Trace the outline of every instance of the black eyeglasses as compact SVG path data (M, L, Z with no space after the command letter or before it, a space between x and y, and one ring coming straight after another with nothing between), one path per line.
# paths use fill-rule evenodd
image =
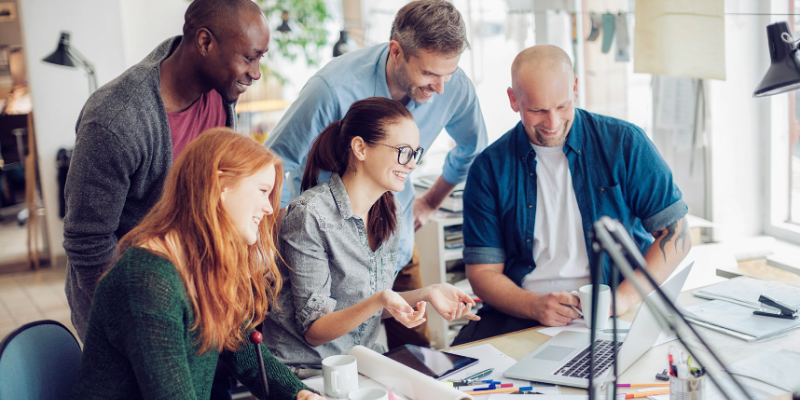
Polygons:
M398 150L398 163L402 165L407 165L413 158L415 161L418 165L423 155L424 148L420 147L416 150L414 150L409 146L403 146L397 147L382 143L378 142L368 142L374 144L378 144Z

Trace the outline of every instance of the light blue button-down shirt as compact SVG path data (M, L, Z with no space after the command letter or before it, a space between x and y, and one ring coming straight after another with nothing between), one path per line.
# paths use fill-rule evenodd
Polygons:
M300 186L309 150L314 140L330 123L342 119L353 102L371 97L391 98L386 78L386 66L390 46L386 43L346 54L332 60L308 81L269 137L265 145L283 158L285 171L289 173L289 178L284 183L281 207L286 207L292 199L300 195ZM444 94L435 94L426 104L409 101L406 106L414 117L420 132L420 146L428 150L443 128L455 141L457 146L448 153L443 166L443 177L448 183L456 184L464 181L472 161L487 146L487 132L473 84L462 70L458 69L444 85ZM404 191L396 193L403 212L402 230L398 258L398 271L411 260L414 243L413 203L415 196L410 180L406 180ZM321 179L326 181L328 174Z

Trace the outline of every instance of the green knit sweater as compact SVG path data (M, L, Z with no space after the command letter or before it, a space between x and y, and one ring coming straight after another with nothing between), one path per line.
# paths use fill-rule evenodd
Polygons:
M72 399L208 399L216 366L220 358L236 376L259 399L264 399L255 346L246 342L238 352L227 351L198 354L198 346L193 345L198 332L189 330L194 320L194 313L184 284L175 266L167 260L141 248L130 248L101 281L95 292L88 325L84 350ZM262 342L261 346L269 382L270 400L295 399L298 391L308 388L285 366L275 359Z

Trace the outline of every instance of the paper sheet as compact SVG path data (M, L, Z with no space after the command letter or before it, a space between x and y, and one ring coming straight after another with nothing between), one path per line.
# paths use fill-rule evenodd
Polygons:
M724 0L685 0L657 1L637 0L635 11L634 48L634 72L658 75L671 75L726 80L725 53L725 33Z
M411 400L451 400L474 399L469 395L410 368L362 346L356 346L347 353L356 358L359 373L384 386L396 394Z
M760 339L775 335L800 326L800 319L786 319L755 315L752 308L745 307L737 304L721 300L714 300L704 303L684 308L684 316L690 320L697 320L718 326Z
M749 377L761 381L779 388L786 391L793 391L800 390L800 353L785 349L768 349L748 358L739 361L727 367L729 371L733 374Z
M570 322L567 326L543 328L537 332L550 336L554 336L564 331L572 331L576 332L589 333L589 329L586 326L583 319L579 318ZM662 332L661 333L652 347L656 347L662 344L667 343L676 339L676 336ZM617 320L617 329L629 329L631 325L631 322L621 320ZM622 338L623 342L627 334L618 334ZM613 323L609 318L608 327L609 329Z

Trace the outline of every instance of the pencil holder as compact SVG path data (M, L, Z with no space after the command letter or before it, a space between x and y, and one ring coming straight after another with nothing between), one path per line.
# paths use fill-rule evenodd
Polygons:
M683 379L670 375L670 400L705 400L706 384L706 375L704 374L700 376L687 379Z

